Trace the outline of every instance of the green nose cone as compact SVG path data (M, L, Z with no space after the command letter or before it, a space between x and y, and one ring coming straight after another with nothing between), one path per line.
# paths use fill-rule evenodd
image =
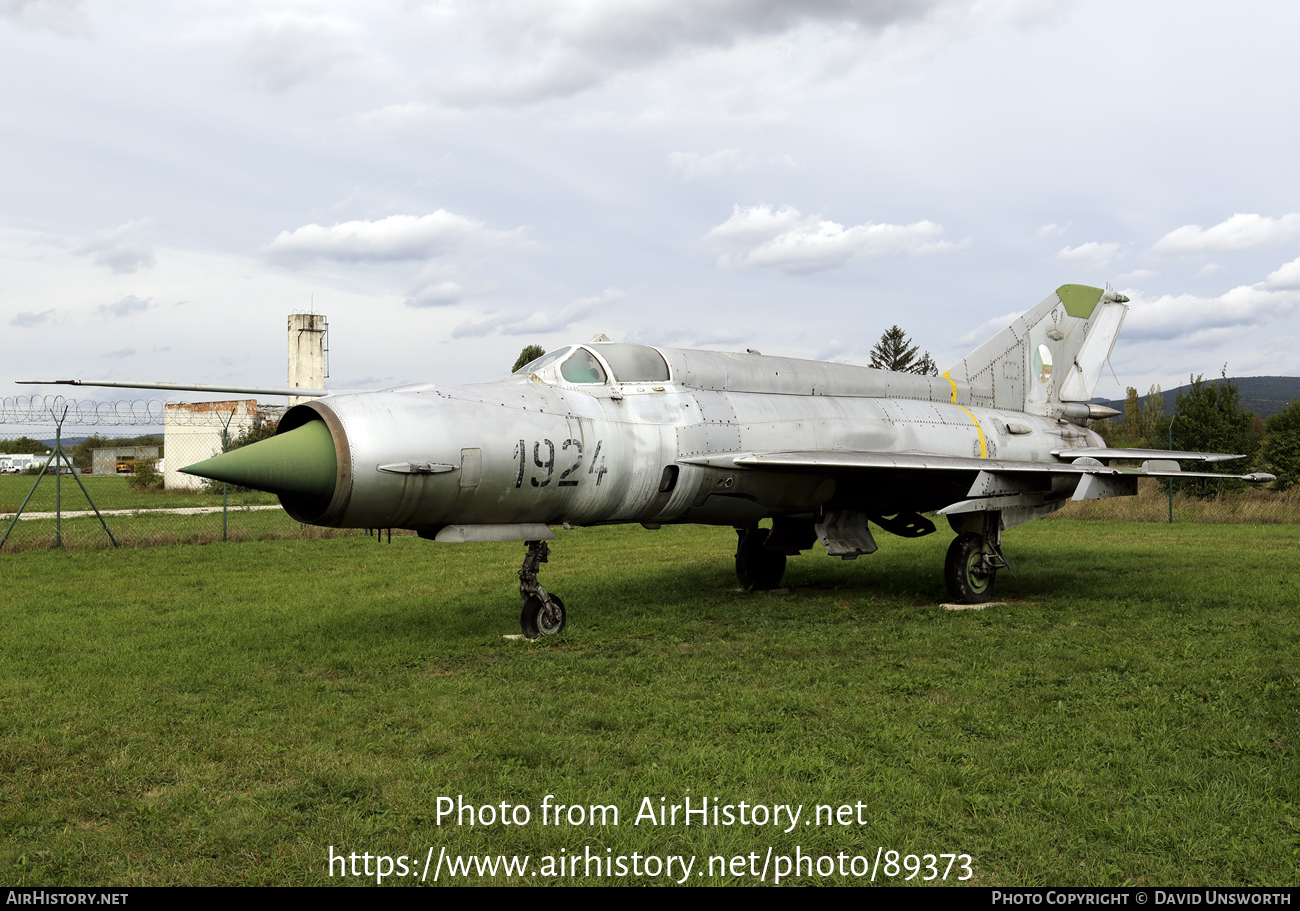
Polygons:
M327 500L332 497L336 483L337 459L331 435L323 421L315 420L302 426L270 438L180 469L184 473L278 494L307 495Z

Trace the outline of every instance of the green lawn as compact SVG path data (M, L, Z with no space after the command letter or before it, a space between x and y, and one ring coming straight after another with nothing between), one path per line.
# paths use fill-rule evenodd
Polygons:
M712 857L788 855L970 854L974 884L1291 884L1300 879L1300 649L1298 530L1295 526L1152 525L1053 520L1006 534L1017 579L999 579L994 595L1011 602L981 611L946 611L939 572L950 534L912 541L884 538L880 553L848 563L814 553L790 560L787 595L738 592L731 566L734 533L720 528L562 530L541 579L569 605L568 635L541 643L516 642L521 545L436 545L406 536L382 545L367 537L103 551L0 553L6 647L0 656L0 860L12 884L329 884L328 852L427 858L427 850L529 856L524 883L663 882L667 877L532 876L546 856L693 856L692 883L758 883L750 873L697 877ZM803 807L797 827L633 824L643 797L668 806L687 798ZM523 826L437 824L438 799L462 796L475 805L526 804L532 820ZM540 806L550 803L618 805L620 825L540 825ZM816 806L865 805L862 823L805 826ZM787 876L788 883L864 881L837 874Z
M81 481L100 510L129 509L155 509L222 505L222 495L219 486L215 493L180 491L139 492L131 488L126 475L108 476L79 475ZM17 510L33 487L35 476L0 474L0 513L11 514ZM51 474L41 479L26 509L35 512L55 511L57 479ZM59 481L63 510L89 510L85 495L72 475L63 475ZM230 505L277 504L275 495L257 491L227 493Z

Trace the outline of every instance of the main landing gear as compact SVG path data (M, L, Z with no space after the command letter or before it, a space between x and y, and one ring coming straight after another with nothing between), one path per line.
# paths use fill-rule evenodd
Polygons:
M757 523L746 526L737 526L738 543L735 558L736 573L742 587L747 590L771 590L778 586L784 573L788 556L797 555L816 544L817 533L811 520L778 517L773 520L771 529L760 528Z
M735 562L736 573L741 586L747 590L769 590L777 587L785 571L787 559L786 553L766 547L771 530L754 525L737 528L738 541Z
M997 571L1004 568L1015 577L1000 547L1001 518L997 511L984 512L983 533L961 530L950 546L945 560L944 577L950 597L959 603L974 604L988 601Z
M566 618L564 605L560 598L548 592L538 581L537 574L540 564L548 562L549 548L545 541L528 541L528 551L519 574L520 582L520 593L523 603L520 621L523 634L530 639L561 634L565 628Z

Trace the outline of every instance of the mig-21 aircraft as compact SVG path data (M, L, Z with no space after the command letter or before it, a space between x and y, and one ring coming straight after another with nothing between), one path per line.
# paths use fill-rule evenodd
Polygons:
M998 571L1011 569L1002 549L1002 532L1079 500L1135 495L1139 477L1207 477L1267 481L1271 476L1181 472L1179 461L1215 462L1239 455L1108 448L1090 424L1119 412L1090 402L1127 311L1125 296L1089 286L1064 285L943 374L930 376L773 356L666 348L604 341L559 347L497 382L447 387L416 383L383 391L322 396L289 409L273 437L186 467L190 474L275 493L290 516L303 523L333 527L410 529L437 542L522 541L529 547L519 576L524 635L558 635L567 623L564 603L537 580L556 526L693 523L730 526L737 530L736 572L745 588L774 589L782 578L787 558L821 543L828 554L850 560L878 549L871 525L906 538L937 531L927 513L942 515L956 534L942 570L949 595L960 603L986 602ZM1140 462L1140 468L1112 465L1115 460Z

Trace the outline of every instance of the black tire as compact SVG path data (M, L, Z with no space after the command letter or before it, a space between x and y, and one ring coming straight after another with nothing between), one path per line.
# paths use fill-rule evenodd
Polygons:
M968 532L959 535L949 547L946 558L944 576L949 596L959 603L972 604L989 601L996 573L983 571L983 536Z
M747 590L769 590L778 587L786 567L786 554L770 550L764 546L769 534L768 529L751 526L739 535L735 559L736 573L741 586Z
M556 636L564 632L567 619L563 602L560 598L549 594L552 605L552 611L545 610L542 600L537 595L530 595L524 602L520 620L522 632L526 638L535 639L544 636Z

